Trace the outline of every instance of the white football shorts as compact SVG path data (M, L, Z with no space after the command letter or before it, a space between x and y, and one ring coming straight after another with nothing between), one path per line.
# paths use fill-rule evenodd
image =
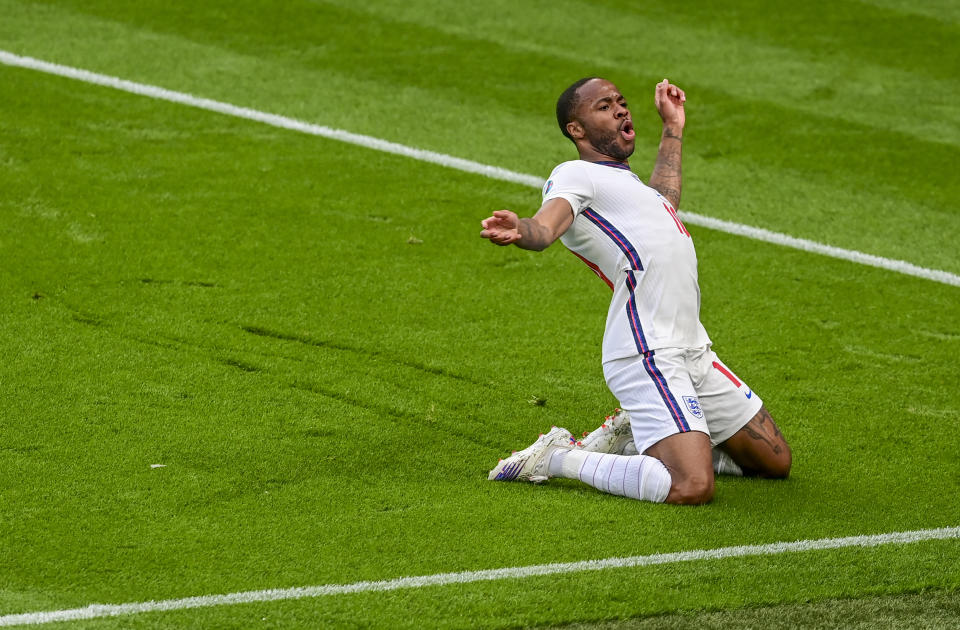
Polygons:
M606 382L624 410L628 412L637 449L641 453L664 438L683 432L698 431L709 434L713 446L728 440L759 411L763 403L759 396L718 359L708 345L693 349L660 349L641 355L612 360L603 364Z

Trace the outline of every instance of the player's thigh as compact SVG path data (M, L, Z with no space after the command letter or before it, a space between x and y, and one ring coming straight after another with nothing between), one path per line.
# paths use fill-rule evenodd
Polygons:
M748 423L720 445L747 474L771 478L786 478L789 474L792 464L792 452L780 430L764 406L757 413Z
M708 348L696 357L689 366L697 387L700 403L705 413L713 444L721 446L747 474L769 477L787 477L791 464L791 455L789 447L758 395Z
M758 395L708 348L702 351L688 356L688 366L696 386L698 400L706 419L712 442L715 445L725 442L738 432L756 415L764 404Z
M673 435L695 432L709 434L706 419L696 400L696 390L684 362L681 352L670 350L608 361L604 365L604 373L608 386L619 402L621 408L628 412L635 444L638 452L642 453L655 444Z

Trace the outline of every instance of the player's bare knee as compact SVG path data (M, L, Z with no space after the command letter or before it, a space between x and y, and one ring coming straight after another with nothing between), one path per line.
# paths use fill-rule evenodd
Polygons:
M788 446L785 443L772 453L768 454L759 461L757 466L751 473L757 476L769 479L784 479L788 478L792 465L792 454Z
M775 479L786 479L789 475L792 465L792 452L788 445L784 442L782 452L778 453L769 470L767 477Z
M701 505L711 501L714 494L714 482L712 474L708 476L692 476L674 484L667 498L667 502L685 505Z

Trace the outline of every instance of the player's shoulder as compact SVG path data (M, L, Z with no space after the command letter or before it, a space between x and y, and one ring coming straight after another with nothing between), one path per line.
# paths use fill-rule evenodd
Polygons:
M545 199L553 191L555 195L559 191L579 191L587 195L594 190L594 183L589 170L590 163L580 160L571 160L560 164L555 167L544 184L542 193Z
M581 160L571 160L559 164L553 169L547 181L551 181L575 183L586 183L592 181L590 169L591 163Z

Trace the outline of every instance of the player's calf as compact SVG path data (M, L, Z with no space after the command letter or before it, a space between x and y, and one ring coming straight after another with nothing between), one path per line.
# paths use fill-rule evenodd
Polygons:
M499 462L489 474L488 479L498 481L530 481L536 483L555 477L579 480L605 493L654 502L664 502L671 487L671 476L664 464L653 458L642 455L626 456L607 453L590 452L576 447L576 440L564 429L555 427L548 433L543 435L529 447Z

